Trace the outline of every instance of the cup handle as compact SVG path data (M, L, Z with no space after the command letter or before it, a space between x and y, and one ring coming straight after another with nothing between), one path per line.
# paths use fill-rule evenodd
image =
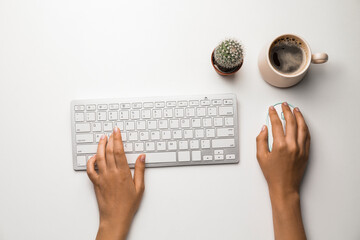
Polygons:
M325 53L314 53L316 54L312 54L312 57L311 62L315 64L320 64L324 63L328 61L328 55Z

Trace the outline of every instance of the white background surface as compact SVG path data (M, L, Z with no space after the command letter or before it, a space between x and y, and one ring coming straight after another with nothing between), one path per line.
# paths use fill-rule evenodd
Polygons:
M255 138L264 123L268 106L283 100L300 107L308 122L312 136L310 163L302 187L302 206L304 222L309 239L348 240L360 239L360 193L359 189L360 177L359 153L360 139L360 80L360 2L356 0L336 1L332 0L310 1L240 1L230 0L218 1L162 0L125 1L65 0L0 0L0 193L0 239L93 239L97 231L98 215L95 195L85 172L75 172L72 168L70 118L70 103L72 99L196 94L203 93L236 93L239 101L240 149L240 163L235 165L146 169L146 193L129 235L130 240L149 239L163 240L204 239L257 239L262 240L273 239L271 209L266 184L256 159ZM330 61L323 65L313 65L306 78L298 86L288 89L277 89L265 83L261 78L257 68L257 57L262 45L278 35L289 32L299 34L309 42L313 51L327 51ZM216 74L210 63L210 56L214 47L225 37L235 37L242 41L246 49L245 64L234 77L224 78Z

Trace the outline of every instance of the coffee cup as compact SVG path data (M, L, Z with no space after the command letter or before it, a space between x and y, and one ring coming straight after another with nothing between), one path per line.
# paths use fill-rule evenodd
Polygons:
M286 34L279 36L263 47L259 55L258 62L258 66L263 79L271 85L282 88L290 87L295 85L303 79L312 63L318 64L327 62L329 56L325 53L318 53L312 54L309 44L302 38L293 34Z

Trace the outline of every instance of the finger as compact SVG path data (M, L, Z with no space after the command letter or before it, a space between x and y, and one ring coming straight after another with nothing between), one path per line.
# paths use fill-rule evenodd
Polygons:
M100 173L106 171L106 159L105 161L106 153L105 151L107 142L107 137L106 135L102 135L99 141L99 142L96 155L96 160L99 172Z
M295 118L290 108L286 102L285 101L282 105L282 109L285 119L286 123L286 127L285 138L292 141L297 141L297 126Z
M106 165L108 169L112 169L116 168L115 157L114 158L114 153L113 148L114 150L113 139L113 133L109 138L106 148Z
M271 106L269 109L269 115L272 127L272 132L274 141L275 143L275 140L283 139L284 138L284 134L283 127L276 110L275 110L274 106Z
M257 137L256 139L257 147L257 160L264 159L269 152L268 141L268 130L266 126L264 125L261 130L261 131Z
M87 165L87 172L89 179L93 182L91 183L96 184L98 179L98 174L95 170L96 155L93 156L88 160Z
M145 158L146 158L145 154L141 154L137 159L135 164L134 175L134 182L136 191L140 196L143 194L145 187L144 181L145 163Z
M298 107L297 106L294 110L294 113L297 124L297 129L298 127L297 134L297 140L299 147L301 147L304 149L306 146L306 140L309 134L309 131L306 123L301 112L300 111Z
M128 169L130 171L125 154L122 140L121 133L118 127L115 127L113 133L113 144L115 161L118 168L124 169Z

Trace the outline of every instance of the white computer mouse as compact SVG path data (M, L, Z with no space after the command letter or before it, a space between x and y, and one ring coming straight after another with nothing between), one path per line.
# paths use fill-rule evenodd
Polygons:
M272 150L273 140L272 130L270 118L268 112L267 116L266 123L268 130L268 141L269 151L271 151ZM278 114L279 117L282 123L284 132L285 134L285 129L286 123L283 112L282 111L281 103L276 103L278 104L273 105ZM288 104L290 108L292 112L294 108L291 104L290 104L288 102Z

